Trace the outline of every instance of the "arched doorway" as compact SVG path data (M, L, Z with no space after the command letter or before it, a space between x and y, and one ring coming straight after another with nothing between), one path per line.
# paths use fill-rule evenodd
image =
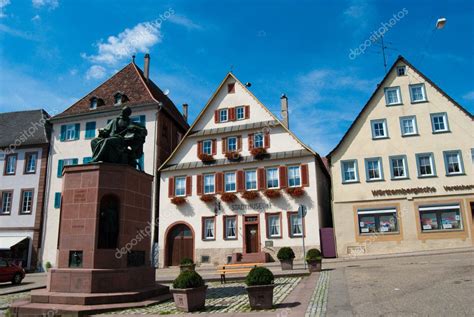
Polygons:
M191 227L184 223L176 223L168 228L166 238L166 257L165 262L167 266L175 266L179 265L181 260L185 258L189 258L194 260L193 256L194 244L194 233Z

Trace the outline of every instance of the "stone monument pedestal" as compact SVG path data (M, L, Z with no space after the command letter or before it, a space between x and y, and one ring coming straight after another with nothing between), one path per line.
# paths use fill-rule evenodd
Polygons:
M152 176L136 170L130 166L104 163L91 164L65 167L64 171L59 235L56 267L49 270L46 290L31 291L31 302L17 302L12 305L13 314L17 316L28 315L54 314L64 316L78 316L113 309L148 305L171 298L168 287L155 283L155 268L150 264L151 232L154 226L151 222L152 190Z

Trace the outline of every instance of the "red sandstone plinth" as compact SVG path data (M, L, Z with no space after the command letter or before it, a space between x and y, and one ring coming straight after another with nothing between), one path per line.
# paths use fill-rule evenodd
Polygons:
M33 307L42 307L46 304L56 305L100 305L142 301L149 297L169 294L169 288L155 283L155 269L151 266L150 259L152 220L151 208L152 202L152 176L123 165L99 163L64 167L60 225L57 259L57 267L49 270L47 289L32 292L31 303L23 305L16 304L13 311L20 315L22 311L31 313ZM84 307L84 311L89 311L94 307ZM73 311L80 312L80 307L75 307ZM114 241L105 245L103 241ZM69 311L63 306L64 313Z

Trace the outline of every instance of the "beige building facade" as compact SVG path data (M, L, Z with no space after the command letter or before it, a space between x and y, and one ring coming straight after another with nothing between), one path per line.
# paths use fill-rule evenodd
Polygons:
M474 131L473 116L400 55L396 61L335 149L329 155L332 183L332 209L338 256L369 254L381 254L464 247L472 246L474 242L474 179L473 175L474 143Z

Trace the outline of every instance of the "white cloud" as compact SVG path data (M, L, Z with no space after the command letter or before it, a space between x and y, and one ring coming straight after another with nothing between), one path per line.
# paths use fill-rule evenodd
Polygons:
M193 29L200 30L203 28L202 26L194 22L190 19L182 15L171 15L168 19L170 22L178 25L183 26L188 29L191 30Z
M3 24L0 24L0 32L6 33L12 36L22 38L27 40L36 41L38 40L29 32L27 32L15 29Z
M83 53L81 56L90 60L95 63L103 63L109 65L114 65L125 58L130 58L134 53L141 52L148 52L151 47L157 43L161 42L161 38L160 25L146 22L144 23L139 23L131 29L127 29L115 36L109 36L106 42L101 41L97 43L98 51L96 55L89 56Z
M32 3L33 7L38 8L46 7L47 8L51 10L52 10L56 9L59 5L59 1L57 0L32 0Z
M356 25L355 32L363 31L369 24L372 20L374 13L373 9L369 3L364 0L351 0L348 8L344 12L345 23L349 24L353 26Z
M463 100L464 99L468 101L474 101L474 91L471 91L467 93L463 96Z
M99 65L92 65L88 70L86 74L86 79L90 80L91 79L101 79L105 77L107 72L105 68Z
M0 18L3 18L7 16L4 12L5 7L9 5L10 4L10 0L0 0Z
M38 15L36 15L30 19L32 20L30 21L38 21L38 23L41 19L40 15L36 14Z

